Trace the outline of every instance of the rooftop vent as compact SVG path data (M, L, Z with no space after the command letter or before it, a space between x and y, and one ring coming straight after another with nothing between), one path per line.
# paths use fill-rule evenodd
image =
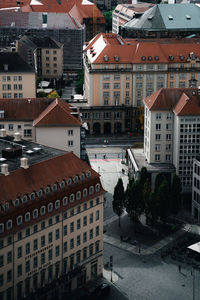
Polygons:
M174 56L173 55L169 55L169 58L172 62L174 60Z
M11 148L6 148L2 150L2 157L7 158L7 159L17 157L22 155L22 148L19 146Z
M145 55L144 57L143 55L141 58L142 61L145 61L146 59Z
M182 55L179 56L180 60L184 60L184 55L180 54Z
M190 59L194 60L195 59L195 55L194 52L191 52L189 56L190 58Z
M185 14L186 19L189 20L191 19L191 16L187 14L186 16Z
M168 15L168 19L171 20L173 20L173 16L172 15Z
M108 61L109 59L107 55L104 56L104 61Z
M149 15L151 16L148 16L148 20L152 20L153 19L153 15Z
M157 62L159 60L159 56L155 56L154 58Z
M148 56L148 60L151 61L152 61L152 56Z
M0 137L6 137L6 129L2 128L1 130L0 128Z
M9 175L8 168L8 164L2 164L1 167L1 173L5 175L5 176Z
M24 157L20 159L20 167L25 169L29 168L28 163L28 159Z
M4 71L8 71L8 64L4 64L3 67L4 67Z
M119 61L119 56L115 56L114 59L115 61Z
M21 141L21 134L19 132L15 132L14 135L14 141Z

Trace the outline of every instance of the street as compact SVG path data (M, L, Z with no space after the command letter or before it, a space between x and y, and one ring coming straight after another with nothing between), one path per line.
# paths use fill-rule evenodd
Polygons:
M113 255L113 273L117 279L114 282L112 291L108 299L117 299L114 286L122 292L123 296L121 295L119 299L126 299L126 297L131 300L190 300L200 300L200 275L199 270L193 271L191 266L189 266L183 263L181 266L181 272L179 272L178 263L170 258L161 259L159 250L152 255L135 254L123 249L119 246L104 242L104 265L109 262L110 256ZM96 171L100 173L102 185L107 192L105 196L106 197L106 201L104 209L104 226L112 223L118 219L112 209L112 197L115 186L119 177L122 177L125 189L128 183L127 168L124 164L121 164L121 159L124 155L122 147L112 147L107 146L103 147L99 147L87 148L91 164L91 165ZM122 168L125 169L125 174L122 173ZM106 153L106 159L103 158Z

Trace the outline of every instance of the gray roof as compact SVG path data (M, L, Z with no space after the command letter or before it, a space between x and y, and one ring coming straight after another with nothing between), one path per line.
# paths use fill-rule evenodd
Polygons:
M41 12L12 12L0 11L0 26L4 26L20 28L35 28L62 29L74 29L80 27L80 29L82 25L78 26L67 13L48 13L47 16L47 24L43 24L43 13Z
M24 35L21 39L22 42L27 43L30 47L34 48L34 49L38 47L43 48L45 48L58 49L62 47L62 44L59 42L50 37L46 36L44 37L28 35Z
M147 30L178 30L185 29L189 30L196 29L200 29L200 7L194 4L188 3L182 4L159 4L155 6L147 11L138 19L133 19L121 27L125 28Z
M0 52L0 70L1 74L3 72L7 73L14 72L20 73L23 72L31 72L35 73L34 69L23 60L17 53L13 52ZM8 68L8 69L5 67L6 65Z

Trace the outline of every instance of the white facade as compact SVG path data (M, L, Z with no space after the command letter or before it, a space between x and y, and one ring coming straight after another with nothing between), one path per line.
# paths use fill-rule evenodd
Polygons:
M199 158L195 159L194 158L193 165L193 177L192 194L192 216L199 221L200 221L200 162Z

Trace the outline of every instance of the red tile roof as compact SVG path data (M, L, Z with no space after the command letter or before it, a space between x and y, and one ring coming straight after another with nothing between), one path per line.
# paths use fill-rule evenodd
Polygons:
M73 112L71 106L63 101L59 99L56 99L34 120L33 126L42 126L55 125L57 126L62 125L66 125L81 126L81 123L79 115L77 110L77 117L73 115Z
M200 51L200 39L165 39L152 40L132 39L124 39L118 35L113 33L100 33L86 45L88 46L83 50L88 51L90 47L96 48L96 55L92 56L91 62L96 64L109 63L148 63L152 64L161 63L172 63L177 62L182 63L186 63L189 56L192 51L198 58ZM119 62L116 62L114 58L117 55L119 58ZM105 55L108 56L109 60L105 62L104 57ZM173 60L170 59L170 56L173 56ZM103 47L99 47L100 43Z
M200 93L198 89L199 88L164 88L159 90L150 96L145 98L144 101L145 105L152 111L159 111L163 110L174 111L175 114L179 116L190 115L200 115Z
M83 6L82 1L83 0L79 1L76 0L75 3L69 12L72 16L78 20L82 25L84 20L85 19L89 19L87 18L93 19L94 14L95 16L95 17L99 19L98 24L101 23L105 24L106 22L104 17L100 10L95 6L90 4L89 5L85 4Z

